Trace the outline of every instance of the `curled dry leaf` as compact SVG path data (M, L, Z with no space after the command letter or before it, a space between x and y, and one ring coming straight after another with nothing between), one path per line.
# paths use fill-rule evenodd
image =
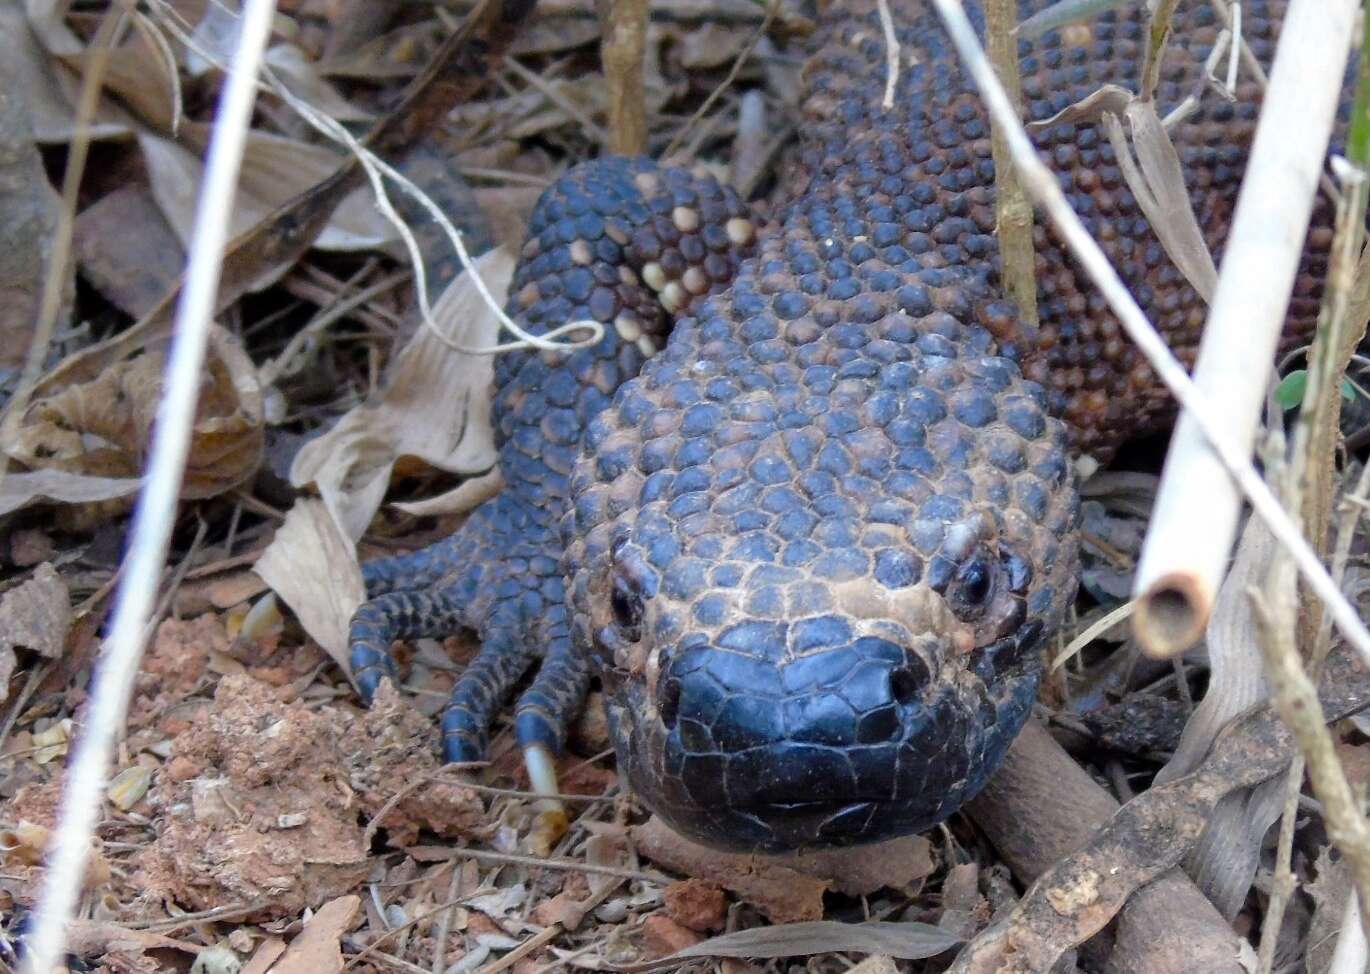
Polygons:
M365 598L364 586L352 541L342 534L333 518L319 500L305 499L295 505L254 567L254 571L292 608L306 631L345 671L349 672L347 631L352 614Z
M421 327L397 356L383 392L375 400L347 412L331 430L302 447L291 469L291 483L298 488L313 483L347 537L359 539L383 499L396 460L410 456L441 470L469 474L488 470L496 459L489 410L493 364L490 357L466 355L447 346L427 328ZM433 309L434 322L454 341L469 347L486 347L496 343L499 323L477 292L468 273L458 277L443 293ZM497 301L502 301L512 275L513 256L501 247L478 258L474 266ZM482 491L469 489L463 497L469 502Z
M72 620L70 596L66 586L51 564L43 563L35 570L33 577L0 597L0 702L8 695L8 683L16 662L15 649L22 648L32 650L49 659L56 659L62 655Z
M338 170L345 159L332 149L255 130L248 135L229 233L236 238L273 214L280 206L319 185ZM138 137L149 171L151 188L161 210L185 246L193 230L195 205L203 173L203 163L197 154L172 141L144 133ZM321 249L346 251L373 249L394 239L394 230L376 208L368 187L346 195L313 245ZM207 145L209 127L195 123L182 123L181 134L191 145Z
M22 416L6 414L0 429L0 444L9 457L30 468L64 472L73 478L138 478L161 396L165 350L160 348L112 362L93 379L69 385L32 402ZM255 474L263 455L264 431L262 398L252 363L235 337L216 325L210 333L209 350L181 495L189 500L214 496L234 488Z

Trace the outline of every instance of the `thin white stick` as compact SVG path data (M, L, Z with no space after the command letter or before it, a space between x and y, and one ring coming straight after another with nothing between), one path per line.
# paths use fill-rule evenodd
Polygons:
M933 0L961 57L977 83L988 110L1003 130L1025 188L1053 221L1061 235L1155 371L1210 442L1230 476L1235 479L1273 535L1289 551L1310 588L1322 599L1339 630L1363 659L1370 663L1370 636L1354 608L1346 600L1295 525L1251 465L1249 445L1242 445L1213 419L1211 402L1201 393L1137 305L1104 254L1070 206L1052 172L1042 163L997 79L958 0ZM1314 16L1328 16L1329 3Z
M186 283L179 302L175 333L167 364L165 393L157 416L147 472L132 527L129 550L102 659L95 680L89 712L69 769L61 812L25 965L25 974L49 974L57 964L84 875L114 740L123 721L169 544L201 381L202 367L248 124L256 95L255 81L274 14L274 0L245 0L237 52L221 100L200 195Z

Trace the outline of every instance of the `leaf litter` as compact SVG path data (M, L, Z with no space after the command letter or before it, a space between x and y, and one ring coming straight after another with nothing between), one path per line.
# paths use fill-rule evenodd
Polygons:
M280 97L266 95L252 137L198 420L173 570L135 692L88 883L90 915L75 928L73 950L103 971L241 968L253 972L423 969L459 974L716 965L731 973L790 970L793 957L817 974L847 970L849 951L866 974L943 968L956 946L1012 920L1001 865L982 832L960 815L936 832L863 852L771 859L717 855L680 839L633 804L606 758L602 716L591 706L558 770L572 810L570 828L541 859L526 855L538 811L506 723L498 726L488 766L456 772L439 768L432 715L476 647L468 634L399 647L406 684L363 711L346 678L347 619L363 597L357 554L407 550L444 535L498 486L489 418L490 358L456 355L421 322L394 261L393 230L377 216L351 162L294 120ZM73 312L25 409L4 415L0 442L9 466L0 483L0 704L0 915L29 909L120 554L119 537L155 413L168 325L226 32L234 25L218 4L158 3L112 54L94 137L111 140L77 200ZM477 96L441 108L440 179L420 181L474 241L516 244L531 199L567 165L594 154L604 120L593 4L555 0L514 46L519 61ZM1171 762L1189 769L1241 699L1222 636L1176 671L1144 660L1119 626L1106 626L1052 675L1040 713L1123 801ZM789 125L802 17L785 8L696 131L680 130L748 48L763 13L755 4L694 0L653 7L645 96L656 150L684 135L688 153L726 175L743 102ZM362 129L371 123L398 156L439 95L426 66L470 4L413 8L349 49L329 45L355 4L282 3L269 64L293 94ZM36 154L71 140L74 98L94 21L50 3L0 4L29 129L0 122L0 140L21 139L32 200L54 201ZM1125 600L1155 480L1148 473L1103 475L1086 498L1085 589L1076 634ZM1109 114L1134 186L1173 231L1165 247L1191 280L1208 281L1212 261L1176 187L1166 120L1108 92L1074 110ZM437 328L462 345L494 345L499 331L444 248L422 240ZM1271 858L1255 828L1236 851L1195 847L1241 930L1258 925ZM1291 937L1335 935L1345 882L1316 850L1316 819L1302 834L1319 878L1312 909L1290 911ZM1076 923L1097 887L1074 885L1050 893L1057 922ZM1337 739L1348 768L1368 768L1366 734L1348 722ZM479 258L482 277L500 295L512 264L505 250ZM1207 683L1208 692L1177 746L1153 713L1187 715ZM12 275L28 301L42 284L33 267ZM320 306L323 281L346 282L330 315ZM291 612L284 618L259 596L268 585ZM1130 743L1106 730L1121 716Z

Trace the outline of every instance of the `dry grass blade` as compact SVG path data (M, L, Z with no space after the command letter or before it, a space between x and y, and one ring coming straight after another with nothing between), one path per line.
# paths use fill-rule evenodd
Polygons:
M1194 214L1177 152L1151 100L1132 99L1124 112L1133 136L1130 146L1119 118L1111 113L1104 114L1104 125L1127 183L1169 257L1199 294L1210 302L1217 286L1217 269Z

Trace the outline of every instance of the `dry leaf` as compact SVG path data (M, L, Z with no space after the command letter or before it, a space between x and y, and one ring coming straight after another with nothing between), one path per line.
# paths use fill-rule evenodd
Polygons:
M178 67L166 59L170 52L153 43L142 31L133 31L122 45L105 53L104 88L121 99L121 103L130 110L137 119L157 131L171 132L175 123L175 86L172 73ZM60 61L77 76L82 76L93 58L89 48L77 52L57 55Z
M31 468L59 470L101 478L135 478L141 471L161 396L165 354L159 350L110 364L95 380L71 385L32 403L22 418L6 414L3 435L3 449L12 458ZM262 399L252 364L236 338L216 325L211 331L203 385L195 421L181 496L188 499L211 497L231 489L254 475L261 461L264 443Z
M19 49L25 38L11 35L0 20L0 227L4 227L5 245L0 251L0 369L21 366L28 354L49 264L49 253L60 207L59 198L49 183L35 142L27 91L23 85ZM69 317L75 281L68 264L62 283L62 306L57 319L61 328Z
M293 610L307 632L349 674L347 633L351 616L366 597L361 574L351 540L343 536L322 502L306 498L296 503L253 569Z
M323 905L289 946L284 955L270 968L271 974L338 974L343 968L340 940L350 927L360 907L360 897L352 895L337 898Z
M88 476L52 469L23 473L7 473L0 483L0 516L34 503L52 502L64 504L91 504L128 497L137 492L141 483L139 478L116 478Z
M417 501L393 503L393 508L415 516L432 516L467 512L499 493L503 486L502 472L497 468L493 468L486 473L469 479L447 492Z
M44 563L34 572L33 577L0 597L0 662L8 657L12 665L15 648L31 649L47 659L56 659L63 654L67 635L72 623L72 608L67 587L51 564ZM0 671L0 700L4 700L9 673Z
M65 26L57 15L42 9L53 4L30 2L28 17L23 4L13 0L0 0L0 36L14 41L14 47L6 50L3 57L13 65L17 76L16 89L25 92L30 104L32 129L38 142L45 143L64 143L72 139L75 123L74 103L79 81L50 54L73 54L81 50L82 44ZM132 131L132 121L122 109L103 99L97 107L94 123L87 133L90 139L123 138Z
M73 245L83 277L107 299L134 318L140 318L156 307L180 275L185 261L183 248L145 185L130 185L119 188L88 207L75 220Z
M228 235L235 238L272 214L277 208L321 183L344 163L343 156L329 148L255 130L249 133ZM148 167L152 190L160 208L184 245L189 241L194 225L195 207L204 167L199 155L172 141L148 134L139 134L139 143ZM327 250L365 250L377 247L394 239L394 230L373 205L369 188L349 193L338 206L312 246ZM207 145L208 127L186 122L180 128L185 139L193 145Z
M289 475L296 488L313 483L345 534L354 540L361 536L384 497L395 461L409 455L439 469L468 474L488 470L496 459L489 413L493 365L490 357L466 355L447 347L428 328L420 328L396 358L385 389L376 401L347 412L331 430L300 448ZM499 325L467 275L461 275L447 288L434 307L435 324L456 342L475 347L494 345ZM501 248L477 258L474 265L497 301L502 301L512 274L513 257Z
M292 45L277 45L266 52L265 61L277 74L282 82L290 92L336 120L346 122L369 121L375 116L345 99L333 85L322 76L316 63L309 60L299 48Z
M269 937L261 943L256 951L242 970L241 974L266 974L274 963L286 951L286 943L278 937Z
M1137 202L1171 260L1206 302L1211 300L1217 284L1217 269L1192 208L1178 154L1156 111L1154 100L1132 99L1124 113L1130 127L1132 139L1130 148L1117 115L1104 113L1103 121L1125 179ZM1131 153L1135 147L1136 161Z

